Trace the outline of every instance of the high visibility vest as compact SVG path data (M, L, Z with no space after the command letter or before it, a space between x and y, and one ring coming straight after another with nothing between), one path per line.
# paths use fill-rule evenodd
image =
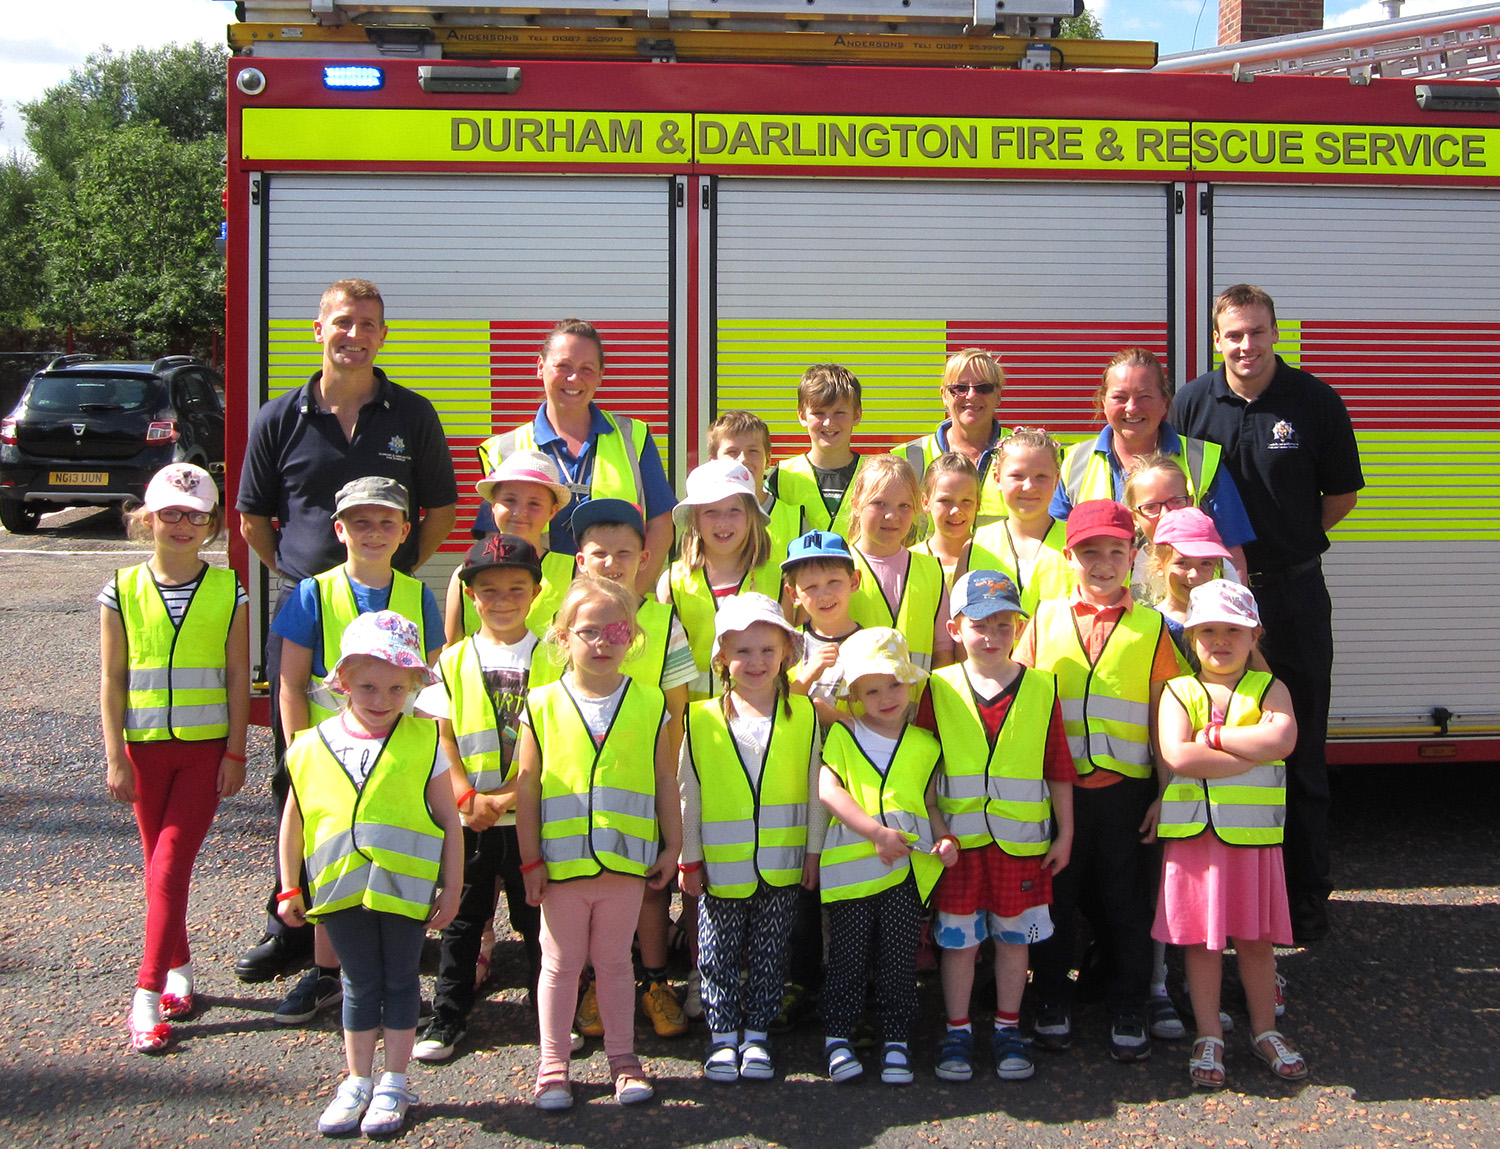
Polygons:
M339 661L342 635L349 624L360 614L348 576L342 565L313 577L318 585L318 604L324 664L330 669ZM392 569L392 580L387 608L416 624L424 657L429 647L425 632L423 601L424 584L415 578ZM309 722L312 727L338 712L337 699L315 674L308 683Z
M1106 453L1095 450L1096 438L1072 444L1064 453L1060 481L1071 504L1075 506L1084 501L1116 498L1110 464ZM1195 506L1201 502L1216 476L1222 457L1222 449L1218 444L1178 435L1179 449L1174 457L1187 476L1188 492Z
M908 551L910 559L900 598L893 611L868 561L857 547L850 547L852 557L861 575L860 585L851 596L849 611L851 619L864 627L893 627L905 635L912 661L923 669L931 668L937 617L945 598L944 575L941 562L930 554Z
M175 626L147 563L115 572L116 595L126 639L127 678L124 736L127 743L170 740L203 741L228 737L229 711L227 687L227 640L236 606L237 581L231 571L206 565L179 626Z
M829 513L808 455L802 454L778 464L775 470L778 502L785 502L800 508L803 530L833 531L847 539L852 512L848 494L865 462L865 456L856 456L855 470L835 512Z
M803 533L803 510L799 505L776 497L772 502L766 527L772 546L766 565L774 568L776 578L780 579L780 564L787 556L790 543Z
M1134 778L1149 778L1153 771L1149 734L1150 678L1163 621L1157 611L1137 605L1122 615L1112 630L1096 663L1090 664L1080 637L1069 599L1051 599L1041 603L1030 625L1037 628L1035 667L1055 674L1065 730L1079 776L1100 768Z
M1204 779L1176 775L1163 794L1158 837L1186 839L1198 836L1210 828L1223 843L1233 846L1272 846L1283 842L1286 789L1286 766L1281 760L1260 764L1232 777ZM1253 727L1261 721L1261 704L1274 679L1268 672L1246 671L1233 690L1224 726ZM1166 686L1184 707L1196 732L1209 724L1212 707L1210 696L1198 678L1186 676L1170 680Z
M665 698L658 688L629 678L614 719L602 743L597 747L577 706L560 680L529 692L527 704L532 729L541 751L541 849L551 881L593 877L606 870L641 877L655 863L660 842L656 814L655 749L665 713Z
M665 662L675 611L672 603L661 603L654 599L646 599L637 612L637 621L642 631L642 645L627 658L620 668L623 673L646 684L660 688L665 669Z
M601 412L615 432L593 436L593 460L588 494L590 498L620 498L640 506L646 503L640 460L650 433L646 424L632 418ZM508 432L488 438L477 447L481 473L487 475L497 468L501 461L517 450L538 450L534 422L527 422ZM583 493L575 486L575 494Z
M999 488L999 477L994 467L999 442L1010 433L1007 429L1000 427L992 447L979 474L979 494L975 525L984 525L1007 517L1008 512ZM944 452L935 432L895 448L894 453L906 459L913 468L919 481L923 480L927 467Z
M533 602L526 619L528 629L540 638L545 635L553 620L576 569L574 555L549 551L541 556L542 579L539 592ZM466 592L462 596L464 633L470 636L479 630L480 620L472 598Z
M310 889L308 917L313 920L357 905L424 921L430 912L441 863L444 835L426 805L425 790L432 773L439 735L435 721L401 716L385 739L364 783L358 786L342 767L317 727L299 732L288 749L285 759L304 824L303 849Z
M886 775L881 775L844 724L834 724L823 747L823 760L864 812L889 827L899 830L911 845L912 853L889 867L879 859L874 843L834 818L829 826L820 858L820 896L823 903L871 896L903 882L909 870L914 873L921 898L926 901L943 867L940 860L929 852L934 844L924 796L942 753L936 738L913 724L906 725Z
M450 719L457 748L470 786L481 792L496 791L514 775L514 731L503 730L493 697L487 688L474 637L470 636L444 651L437 662L450 705ZM526 685L528 689L558 680L562 666L537 647L527 674Z
M1051 598L1065 598L1071 595L1075 586L1074 572L1063 553L1066 543L1066 521L1054 520L1039 549L1029 577L1023 575L1020 562L1005 523L996 523L978 529L971 545L968 564L968 570L992 569L1002 571L1011 577L1021 592L1021 604L1027 615L1034 615L1041 601Z
M992 748L962 664L933 672L931 694L939 739L944 747L943 768L938 781L938 804L951 832L967 850L993 842L1010 855L1022 857L1046 854L1052 839L1051 800L1044 773L1047 736L1056 697L1056 681L1049 673L1025 668Z
M693 704L689 710L687 728L692 766L699 782L702 815L701 836L708 893L721 898L746 898L753 894L762 880L769 886L784 887L800 883L806 847L809 793L808 780L817 722L811 703L805 696L791 696L791 717L778 705L759 778L753 785L717 698Z
M920 553L938 560L943 573L943 582L945 593L950 593L956 580L969 570L973 547L972 542L966 545L957 563L951 568L943 565L942 560L935 552L932 546L932 536L916 544L907 549L915 553Z
M673 606L685 629L698 671L698 679L689 686L690 697L699 700L722 693L722 686L711 668L711 655L718 601L708 584L704 568L689 570L681 559L671 565L669 573L669 589ZM734 593L759 592L775 600L780 598L780 570L767 564L746 574Z

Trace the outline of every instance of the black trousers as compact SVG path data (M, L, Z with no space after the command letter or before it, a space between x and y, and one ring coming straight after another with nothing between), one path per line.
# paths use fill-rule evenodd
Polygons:
M828 965L821 1002L827 1037L849 1038L853 1025L864 1011L867 999L867 980L873 946L876 972L876 997L884 1042L905 1042L918 1011L916 956L924 913L914 876L909 872L903 882L871 896L827 903L830 932Z
M1076 955L1076 926L1080 901L1097 908L1100 916L1100 941L1108 947L1111 964L1106 1000L1113 1015L1143 1011L1148 997L1152 958L1151 929L1160 874L1160 849L1141 844L1139 827L1158 791L1155 779L1124 779L1104 789L1073 788L1075 836L1069 865L1053 878L1052 937L1030 946L1034 988L1041 1006L1071 1007L1074 985L1069 976Z
M272 876L271 889L266 902L266 921L265 932L269 935L284 935L290 941L295 939L310 948L312 943L312 926L289 927L278 918L276 896L279 891L279 826L291 785L290 776L285 764L286 739L279 710L280 685L279 681L283 638L274 632L268 632L264 652L264 667L269 687L270 715L275 761L270 783L275 819L272 834ZM273 605L272 618L295 593L296 583L284 578ZM305 890L307 885L305 868L298 880Z

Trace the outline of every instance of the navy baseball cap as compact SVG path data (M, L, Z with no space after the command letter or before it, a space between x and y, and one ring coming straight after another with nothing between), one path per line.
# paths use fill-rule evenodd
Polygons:
M813 560L831 560L846 563L853 569L854 561L848 545L843 537L833 532L817 530L812 530L793 540L789 545L786 559L780 565L784 573L797 564Z
M626 500L615 498L589 499L577 507L570 518L570 529L576 540L590 527L601 524L622 525L629 527L639 535L644 546L646 535L644 515L639 506Z
M1019 592L1014 582L1008 575L996 570L968 571L955 582L950 595L950 616L954 618L965 615L976 622L999 612L1012 612L1027 616L1021 605Z
M467 553L464 562L458 573L461 581L467 585L482 571L495 568L515 568L529 572L538 584L542 581L541 560L535 548L527 540L514 535L502 534L492 536L474 543Z

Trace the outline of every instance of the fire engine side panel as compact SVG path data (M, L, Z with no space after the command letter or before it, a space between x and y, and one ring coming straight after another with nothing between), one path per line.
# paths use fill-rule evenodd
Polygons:
M1500 602L1493 577L1500 551L1500 332L1493 301L1500 295L1500 198L1489 190L1254 187L1218 186L1213 193L1213 287L1249 281L1265 287L1277 301L1282 357L1337 387L1355 422L1367 484L1354 511L1336 531L1325 563L1335 604L1336 663L1331 734L1427 725L1435 707L1453 712L1455 732L1500 724Z

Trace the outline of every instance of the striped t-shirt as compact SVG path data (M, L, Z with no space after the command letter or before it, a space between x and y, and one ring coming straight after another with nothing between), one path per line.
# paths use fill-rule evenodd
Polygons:
M206 564L197 577L184 584L164 584L153 579L175 628L180 626L190 601L201 582L204 574L208 568ZM113 575L96 598L97 602L116 613L120 612L116 581ZM236 578L236 608L248 603L248 597Z

